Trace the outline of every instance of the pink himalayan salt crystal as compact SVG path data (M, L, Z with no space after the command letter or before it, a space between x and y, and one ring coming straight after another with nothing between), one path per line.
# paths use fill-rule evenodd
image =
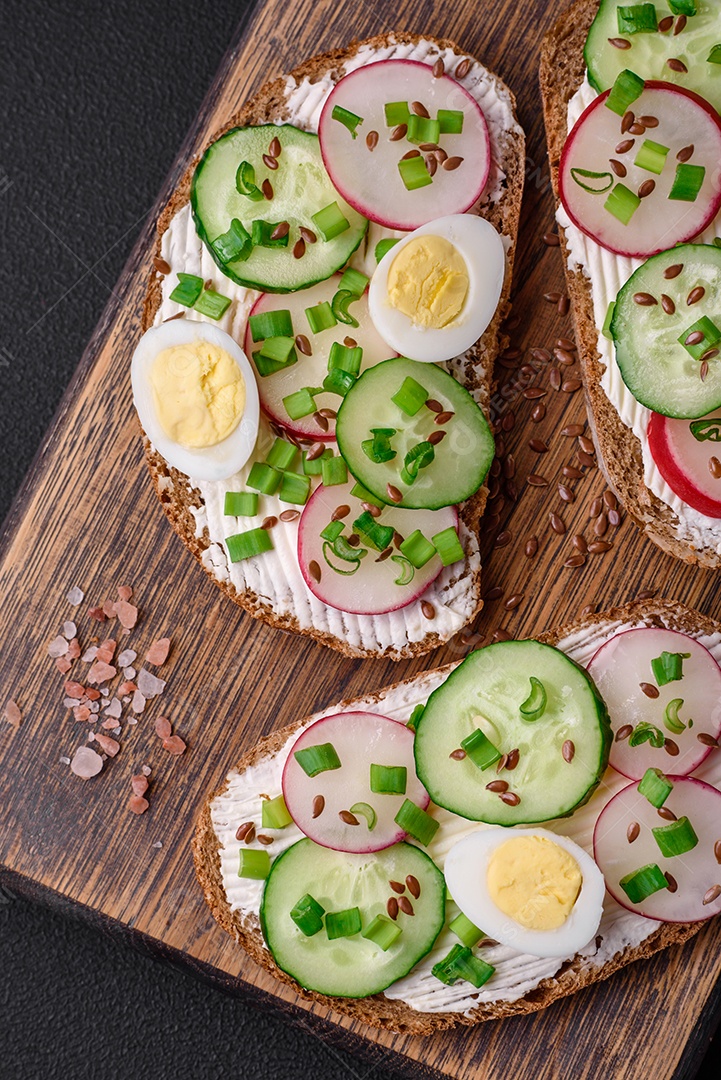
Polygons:
M148 789L149 783L145 775L139 774L132 777L131 782L133 793L138 796L143 796Z
M137 678L137 684L139 692L147 699L153 698L162 693L165 688L166 684L164 680L158 678L145 669L141 669Z
M20 727L22 718L21 710L17 704L12 698L6 702L4 713L4 718L10 725L16 729Z
M50 642L48 649L48 656L54 659L64 656L68 649L68 641L63 637L59 635Z
M71 606L76 607L80 605L84 598L84 592L77 586L73 586L69 591L66 596L67 601Z
M138 616L138 608L124 600L119 600L115 603L114 608L122 626L126 629L131 629L135 626Z
M71 660L64 656L55 659L55 664L58 670L63 674L67 674L70 670L72 666Z
M99 774L103 767L103 758L91 748L87 746L81 746L76 751L70 763L71 771L80 778L86 780L91 778Z
M75 638L77 634L77 627L74 621L69 620L64 622L62 634L68 640Z
M158 736L163 739L169 738L172 734L172 727L170 722L166 716L158 716L155 721L155 731Z
M134 692L131 707L134 713L139 714L144 711L146 703L146 698L139 689Z
M174 756L180 755L184 753L187 747L185 742L177 735L173 735L168 738L163 739L162 745L164 749Z
M145 662L155 665L160 665L164 663L167 658L170 647L170 639L166 637L157 640L150 645L145 657Z
M117 590L120 600L125 601L129 601L133 595L133 591L132 587L128 586L118 586Z
M87 680L90 683L100 684L114 678L117 673L117 669L113 666L101 660L97 660L93 664L88 673Z
M142 796L134 794L130 796L129 803L129 807L132 812L138 815L143 814L149 807L149 801Z
M109 757L115 757L119 752L121 748L119 743L114 739L108 736L99 733L95 733L95 740Z
M125 668L130 666L137 657L137 651L130 649L124 649L118 656L116 661L118 668Z

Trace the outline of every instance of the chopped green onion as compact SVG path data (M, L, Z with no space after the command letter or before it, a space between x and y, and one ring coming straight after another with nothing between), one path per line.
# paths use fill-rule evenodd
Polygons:
M377 429L373 431L373 439L361 441L361 447L363 451L370 460L375 463L380 463L391 460L396 457L396 451L392 449L390 441L390 436L383 432L390 429Z
M432 178L429 173L424 158L421 156L403 159L398 162L398 168L404 184L407 190L414 190L432 183Z
M441 559L443 566L448 566L464 559L465 555L464 551L459 539L457 530L454 526L451 526L432 536L431 541Z
M367 502L382 509L386 504L375 495L370 492L360 483L356 482L350 492L351 496L362 502Z
M439 109L437 113L437 118L440 125L440 134L459 134L463 132L464 114L462 110Z
M348 476L346 463L342 457L338 456L333 456L327 459L321 459L321 468L322 482L325 487L328 487L346 483Z
M537 677L530 676L530 691L528 696L520 706L520 712L525 721L532 722L541 718L545 711L547 706L547 693L544 685Z
M293 819L289 812L282 793L273 799L265 799L261 800L261 824L262 828L269 828L279 830L284 828L291 824Z
M341 535L344 530L344 524L340 521L331 521L320 533L321 538L331 543L332 543Z
M282 480L278 496L281 501L297 505L303 505L307 502L310 492L311 480L309 476L286 472L282 474Z
M384 551L392 542L395 532L393 527L380 524L368 511L364 511L353 523L353 530L363 535L369 544L379 551Z
M339 291L347 291L358 297L364 293L369 283L369 278L365 274L350 267L348 267L343 273L337 287Z
M709 441L716 443L721 442L721 418L711 418L698 420L691 422L689 426L691 433L695 440L700 442Z
M424 406L429 396L428 391L412 377L405 377L400 387L390 399L407 415L414 416Z
M428 143L438 144L441 132L440 120L422 117L414 114L409 117L408 124L407 137L408 141L415 144Z
M648 864L622 877L619 882L631 903L637 904L642 902L654 893L669 886L665 876L657 864Z
M695 360L699 360L707 350L721 344L721 331L710 318L704 316L687 328L678 339L679 342ZM697 332L704 334L702 340L696 344L690 345L686 343L689 336Z
M231 562L236 563L274 549L272 541L267 530L257 528L248 531L230 536L226 538L226 544Z
M194 306L193 310L217 321L221 318L231 304L231 299L211 289L204 289Z
M406 454L404 460L404 465L401 471L401 479L404 483L409 485L414 482L420 469L427 467L432 463L435 457L435 451L433 445L425 440L412 447Z
M668 702L665 710L664 719L664 724L668 730L675 734L680 734L685 730L687 725L680 720L678 714L680 709L684 703L683 699L679 698L675 698Z
M314 398L309 388L305 387L283 398L283 404L289 416L292 420L296 420L316 412L316 407Z
M718 45L713 46L707 58L707 62L715 64L721 64L721 44L716 44Z
M217 237L210 245L213 252L222 264L227 264L239 259L245 261L251 255L253 244L251 237L239 219L235 218L231 221L230 227L227 232Z
M397 795L405 794L407 786L407 768L403 766L387 766L375 764L370 765L370 789L374 793Z
M358 301L359 297L353 293L347 290L339 290L334 294L331 304L332 311L337 321L357 328L359 324L358 320L348 311L350 304Z
M686 163L678 163L675 178L669 196L669 200L695 202L703 184L706 172L705 167Z
M204 283L203 279L195 275L180 272L178 275L178 283L170 295L170 300L187 307L193 307L203 290Z
M587 192L594 194L603 194L613 186L614 180L612 172L601 172L589 170L578 167L573 167L570 171L571 176L575 183ZM586 180L591 180L604 181L603 186L599 183L594 186L583 182L579 177L583 177Z
M614 314L616 303L615 301L611 301L608 306L602 330L603 336L610 340L612 339L610 330L611 324Z
M318 231L326 242L332 240L350 227L350 223L340 210L338 203L334 201L313 215L311 219Z
M623 184L617 183L608 195L604 208L620 221L623 225L628 225L633 215L640 205L642 201L636 194Z
M699 839L688 818L684 816L664 826L655 827L651 830L661 852L666 857L673 857L686 853L697 846Z
M332 344L329 355L328 362L328 371L336 370L342 370L356 377L359 375L362 361L363 351L361 346L349 347L336 341Z
M618 115L623 116L627 111L629 107L643 92L645 85L645 81L627 68L619 73L605 103L606 107Z
M337 323L330 304L328 301L324 301L305 309L305 312L310 329L313 334L318 334L324 330L334 327Z
M391 555L391 561L395 562L402 568L398 578L394 579L394 583L399 586L404 586L410 583L415 575L415 568L411 562L405 557L401 555Z
M459 978L469 982L478 989L485 984L495 972L495 968L479 958L474 956L470 948L459 944L455 944L445 958L433 966L432 974L446 985L453 985Z
M274 467L266 463L255 461L252 466L247 481L247 486L266 495L273 495L278 489L282 480L282 473Z
M266 339L278 337L288 338L294 338L291 313L289 309L277 309L258 313L250 316L248 320L253 343Z
M289 233L285 233L284 236L273 238L272 233L281 222L269 222L262 219L257 219L252 222L251 238L253 245L271 248L280 247L288 247Z
M265 358L276 362L281 365L286 365L289 361L294 349L294 338L283 336L272 336L264 339L259 353Z
M487 769L501 759L502 754L487 737L479 727L461 742L461 747L472 762L481 770Z
M255 492L231 492L229 491L225 493L224 506L224 515L240 517L243 516L256 516L258 508L258 494Z
M374 255L377 263L379 263L386 254L390 250L400 241L394 238L386 238L379 241L375 246Z
M367 555L367 550L363 548L354 547L342 536L338 536L332 545L332 549L336 555L344 561L353 562L357 562Z
M340 369L334 369L325 376L323 383L323 389L327 392L334 393L344 397L355 383L356 377Z
M259 375L262 377L266 377L280 371L285 370L296 363L298 358L295 349L292 349L289 358L286 362L280 362L269 358L263 355L262 350L257 351L253 355L253 360Z
M383 914L377 914L366 929L362 934L362 937L371 941L375 944L383 951L386 952L402 933L402 928L395 922Z
M449 925L449 929L458 937L464 947L471 948L479 943L478 942L486 936L476 925L461 912Z
M414 708L406 725L408 727L412 730L415 731L425 709L425 704L418 703Z
M645 170L658 175L662 173L666 160L670 148L646 138L641 145L635 159L635 165Z
M236 174L236 188L239 193L249 198L253 201L260 201L264 199L264 195L256 183L255 169L249 161L242 161L238 167Z
M368 553L363 549L352 549L342 537L338 537L333 544L326 542L323 545L323 554L326 564L336 573L346 576L351 576L357 572L361 564L361 557ZM341 558L344 562L352 565L352 569L343 568L335 565L329 556L329 552ZM337 548L341 545L345 545L348 552L352 552L352 558L350 555L346 558L338 554Z
M270 870L270 857L267 851L251 849L244 847L239 851L239 865L238 876L256 880L263 880L267 878Z
M327 912L325 921L326 931L329 940L353 936L361 931L362 923L358 906L337 912Z
M691 17L697 13L696 0L668 0L671 12L675 14L684 14Z
M401 806L394 819L401 829L426 847L430 843L439 827L439 822L434 819L427 813L407 798Z
M384 107L385 120L387 127L395 127L403 123L407 123L410 117L410 110L407 102L403 101L387 103Z
M399 549L402 555L409 560L415 569L421 569L436 553L436 548L425 536L420 530L417 529L400 544Z
M648 768L638 785L638 792L648 800L657 809L662 807L673 789L673 783L657 768Z
M332 110L331 114L331 118L339 122L347 128L354 140L357 138L357 133L356 128L363 123L363 118L339 105L335 105Z
M325 910L310 894L306 894L294 905L289 916L307 938L313 936L323 928L323 916Z
M665 740L663 734L659 728L644 721L637 723L629 738L629 746L635 747L645 742L649 742L652 747L659 749L663 747Z
M643 3L626 6L617 5L617 19L619 35L631 35L641 32L656 32L658 28L656 9L654 3Z
M298 447L282 438L277 436L272 446L265 459L268 464L282 471L291 469L298 453Z
M691 653L671 653L664 650L660 656L651 660L651 666L654 678L659 688L671 682L681 680L683 676L683 660L690 658Z
M349 807L350 812L355 815L359 815L365 819L370 832L374 829L377 822L377 816L371 805L365 802L358 802Z
M335 770L341 768L341 762L332 743L324 743L294 751L294 757L306 775L312 778L323 772Z
M333 449L327 448L320 457L308 460L307 451L302 451L302 470L305 475L313 476L322 474L322 461L333 456Z

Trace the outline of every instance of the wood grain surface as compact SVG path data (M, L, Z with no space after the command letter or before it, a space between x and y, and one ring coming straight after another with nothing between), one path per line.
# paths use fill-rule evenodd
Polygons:
M566 482L576 501L565 503L558 493L564 464L578 465L576 440L560 433L563 426L585 420L582 393L552 390L549 362L532 358L530 348L553 348L558 337L572 336L572 324L542 294L564 290L559 252L540 239L554 225L536 73L540 41L558 8L542 1L469 4L395 0L391 25L388 4L295 0L287 6L267 1L232 48L175 165L159 205L215 127L267 78L284 72L312 53L393 28L453 38L499 73L515 91L528 140L527 187L516 266L511 334L515 350L497 371L506 389L494 399L508 464L483 534L485 591L501 588L504 596L486 604L470 644L458 640L428 657L404 663L354 661L257 623L220 595L177 540L156 501L145 468L129 387L129 359L136 341L151 249L151 215L5 526L0 567L0 667L3 697L17 700L24 716L18 731L0 720L0 872L18 890L55 902L264 1006L279 1006L319 1035L411 1076L535 1080L563 1077L664 1078L692 1075L698 1031L714 1017L721 926L714 922L691 941L537 1014L421 1039L371 1030L315 1007L310 1008L258 969L213 922L194 879L190 851L194 817L204 795L258 736L313 710L460 656L499 629L520 637L572 618L587 604L622 603L647 588L715 615L721 598L718 574L678 564L642 538L629 522L607 531L614 547L577 568L564 568L574 533L594 539L588 504L605 488L594 466ZM92 623L86 609L132 584L142 617L124 643L140 652L165 632L174 640L170 659L158 673L169 682L162 699L151 702L136 726L123 725L122 749L97 778L83 783L60 761L86 740L86 731L62 705L62 679L46 649L67 618L76 618L82 645L118 625ZM140 818L129 812L130 778L145 762L152 767L149 811ZM188 744L187 754L174 758L161 749L152 721L162 710ZM64 594L77 583L88 598L75 612ZM559 515L568 530L561 536L548 525L551 512ZM523 549L529 536L538 536L538 554L529 560ZM539 455L528 446L530 438L544 439L550 450ZM522 394L530 383L548 392L534 401ZM528 486L529 473L547 477L548 487ZM530 413L542 401L547 416L535 424ZM563 379L576 378L576 364L559 366ZM82 681L88 667L78 663L72 675Z

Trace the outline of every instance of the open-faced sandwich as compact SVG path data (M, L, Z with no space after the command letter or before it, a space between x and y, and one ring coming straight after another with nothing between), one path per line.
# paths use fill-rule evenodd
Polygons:
M721 625L674 603L648 600L596 615L533 640L499 642L478 650L459 663L426 672L361 700L347 701L271 734L244 756L200 812L194 843L196 872L213 915L256 961L303 996L376 1026L416 1033L536 1010L670 944L684 941L721 908Z
M497 77L450 42L389 33L312 59L286 77L267 84L225 127L188 171L160 219L155 269L146 300L143 336L133 359L133 389L150 468L160 500L180 536L215 582L250 614L355 656L408 657L448 641L481 607L478 523L487 494L484 482L495 451L487 414L502 318L506 315L524 172L524 141L510 92Z
M700 0L665 0L661 3L624 4L613 0L580 0L560 19L544 43L541 77L551 169L559 201L558 218L592 424L602 468L632 517L655 543L681 559L709 567L721 567L721 169L721 5Z

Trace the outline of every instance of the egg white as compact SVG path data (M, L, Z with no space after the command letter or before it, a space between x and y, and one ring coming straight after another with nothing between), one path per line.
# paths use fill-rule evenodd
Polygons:
M240 470L252 453L257 439L259 419L259 396L254 372L244 352L232 337L218 327L205 321L186 319L176 319L148 329L140 340L133 355L131 366L131 377L134 402L142 427L155 448L169 464L189 476L199 480L216 481L226 479ZM163 429L157 415L150 378L151 367L159 353L175 346L189 344L197 340L204 340L225 350L238 365L244 378L246 398L243 416L231 434L215 445L204 448L188 448L170 438Z
M386 253L372 276L369 291L369 311L376 329L391 348L402 355L423 362L437 362L450 359L462 353L475 343L489 325L496 310L503 286L505 270L505 253L501 236L486 219L471 214L456 214L436 219L408 234ZM460 314L442 329L423 328L388 302L388 277L392 263L401 250L417 237L423 235L442 236L454 245L466 263L469 281L468 291Z
M444 872L449 892L463 913L488 936L519 952L546 958L559 957L570 958L593 939L598 929L602 913L605 885L601 871L588 853L569 838L543 829L510 829L492 827L467 835L451 848L445 862ZM516 836L537 836L550 840L565 849L578 863L582 877L581 890L568 918L562 926L552 930L531 930L522 926L498 908L489 895L486 884L489 860L497 847Z

